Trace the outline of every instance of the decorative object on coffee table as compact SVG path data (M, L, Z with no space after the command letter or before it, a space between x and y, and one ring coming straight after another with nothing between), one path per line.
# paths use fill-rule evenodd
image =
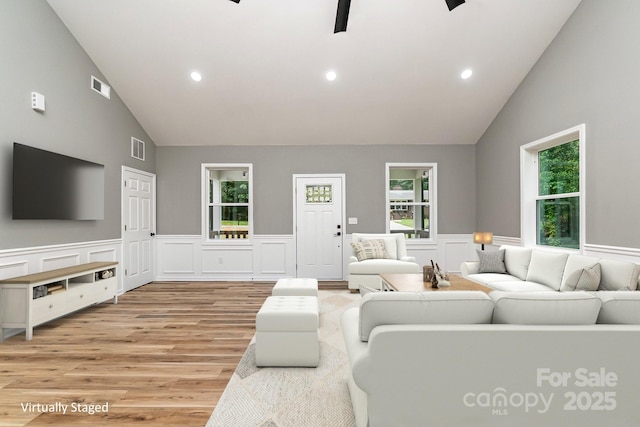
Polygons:
M426 282L431 282L435 274L433 267L425 265L424 267L423 265L423 281Z
M434 272L433 276L431 279L431 284L432 288L438 288L438 284L437 271L434 264L433 260L431 260L431 267Z

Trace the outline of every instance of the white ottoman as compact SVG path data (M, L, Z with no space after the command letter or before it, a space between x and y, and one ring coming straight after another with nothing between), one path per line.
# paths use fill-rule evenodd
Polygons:
M313 296L317 297L318 293L318 283L316 279L308 278L284 278L278 280L272 291L272 296Z
M318 328L319 324L318 303L317 297L311 296L272 296L267 298L257 315L256 320L255 353L257 366L304 367L317 367L319 362L319 349Z

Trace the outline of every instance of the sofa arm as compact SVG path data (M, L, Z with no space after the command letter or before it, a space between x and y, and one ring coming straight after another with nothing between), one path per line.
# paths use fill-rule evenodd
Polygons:
M349 257L349 263L358 262L358 261L357 257L352 255L352 256Z
M404 256L399 258L400 261L409 262L417 263L415 257L411 256Z
M469 275L470 274L477 274L479 271L479 261L468 261L462 263L460 268L462 276L465 277Z

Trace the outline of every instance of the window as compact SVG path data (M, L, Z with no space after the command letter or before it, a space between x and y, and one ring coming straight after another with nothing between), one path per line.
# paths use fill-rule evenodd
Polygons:
M522 220L523 236L525 245L534 245L558 247L572 249L581 249L584 242L584 136L585 126L581 125L521 147L522 193Z
M403 233L407 239L435 239L436 229L435 207L436 203L436 164L427 163L423 164L401 164L387 163L387 179L386 200L388 223L387 233Z
M252 164L202 164L202 171L203 176L204 236L208 239L248 239L252 234Z

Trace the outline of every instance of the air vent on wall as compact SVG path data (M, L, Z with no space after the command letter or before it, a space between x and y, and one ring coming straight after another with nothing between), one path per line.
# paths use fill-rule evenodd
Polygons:
M144 161L145 159L145 142L134 137L131 137L131 156L136 159Z
M108 99L110 99L110 86L107 85L103 82L93 76L91 76L91 88L103 96Z

